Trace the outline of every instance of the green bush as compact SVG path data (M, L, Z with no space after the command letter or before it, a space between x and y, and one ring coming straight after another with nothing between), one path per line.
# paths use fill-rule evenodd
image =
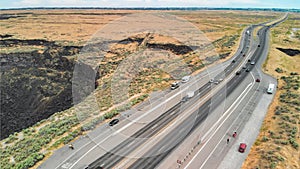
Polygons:
M283 70L281 68L277 68L274 70L278 73L283 73Z
M298 75L298 73L296 72L291 72L290 74L291 76Z
M276 162L272 162L270 165L270 167L271 169L275 169L277 165L277 163Z
M266 142L270 139L268 137L264 136L263 135L262 142Z
M278 155L275 157L280 161L282 162L286 160L282 157L283 156Z
M299 147L299 144L296 142L293 142L292 145L292 147L296 149L297 151Z

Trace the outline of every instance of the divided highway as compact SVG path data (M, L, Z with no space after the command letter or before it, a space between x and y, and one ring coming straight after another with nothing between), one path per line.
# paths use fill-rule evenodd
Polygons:
M179 146L181 142L199 126L206 116L210 115L208 113L214 109L217 105L221 104L223 97L217 97L214 102L208 101L200 107L198 111L193 113L197 113L197 118L195 123L192 116L188 119L176 129L167 136L166 136L164 141L162 141L157 145L153 146L154 148L149 151L150 152L145 153L146 158L139 159L127 168L134 169L145 168L147 169L154 168L174 149ZM262 54L265 46L267 35L267 31L272 27L285 20L287 16L278 22L269 26L265 26L259 30L259 45L252 56L250 60L252 62L256 62ZM227 83L226 89L221 89L218 93L214 94L218 96L225 94L229 96L233 91L242 81L246 76L244 73L249 73L244 70L244 72L242 69L240 74L234 77ZM190 123L194 121L193 126L187 135L183 136L177 132L183 128L189 129ZM157 153L159 147L167 147L163 150L161 150L162 154L156 156L152 156ZM248 62L245 66L251 70L252 70L255 64ZM176 144L172 144L174 141ZM180 139L180 141L177 140ZM225 71L226 73L226 68Z
M182 112L194 102L211 91L209 90L214 86L213 83L207 83L195 92L196 97L193 98L185 104L183 109L179 107L184 103L180 102L162 115L134 134L128 139L117 146L112 151L108 152L89 165L89 168L112 168L121 161L129 154L143 144L148 139L134 139L140 137L145 138L149 138L166 126ZM202 121L206 119L210 112L222 102L223 97L217 97L217 100L211 101L211 98L207 101L192 115L176 128L172 131L162 140L158 144L153 146L153 149L146 153L145 158L138 159L135 163L127 168L154 168L161 161L192 132L200 125ZM250 44L251 33L254 27L250 27L244 31L244 37L241 50L234 59L234 63L230 64L223 72L216 76L216 79L220 79L230 75L243 60L248 52ZM245 77L242 74L234 77L222 88L214 95L219 95L228 96ZM190 131L185 135L179 132L177 132L181 130L185 130ZM252 69L253 65L247 64L247 68ZM250 61L255 60L255 56L253 55ZM256 49L255 53L259 53L260 49ZM158 152L163 152L158 155L154 155ZM192 119L196 116L196 120ZM130 144L130 147L126 146ZM122 156L118 155L122 153Z
M284 19L269 26L264 26L259 31L259 43L260 47L257 46L253 54L250 52L251 40L251 35L253 30L257 25L251 26L244 31L239 50L233 59L234 61L225 68L224 71L215 76L214 80L224 79L224 82L226 81L226 85L222 86L216 85L208 82L198 88L195 92L195 96L186 102L179 101L171 107L166 112L162 112L161 114L146 125L139 129L129 137L99 156L96 151L90 152L98 144L94 139L96 145L88 144L82 145L87 147L82 150L81 154L77 154L77 157L70 156L70 159L66 159L54 168L80 168L76 165L82 160L83 156L90 154L97 155L98 158L85 167L90 169L113 168L124 161L128 155L138 150L141 146L145 145L150 138L156 135L172 124L179 116L181 116L196 103L201 99L208 98L200 106L180 123L176 126L160 140L156 143L152 145L150 150L144 152L143 157L137 159L133 162L126 164L126 168L134 168L138 169L143 168L155 168L162 161L188 137L199 126L222 101L224 101L223 98L229 96L242 81L247 73L246 70L252 70L255 65L246 61L250 54L250 61L256 62L263 51L266 38L266 32L272 27L286 19L287 15ZM239 75L235 75L236 72L245 62L248 69L241 69ZM70 162L71 158L75 158L75 162ZM129 124L121 128L127 127L130 128ZM226 76L229 80L225 80ZM183 130L185 134L181 134Z

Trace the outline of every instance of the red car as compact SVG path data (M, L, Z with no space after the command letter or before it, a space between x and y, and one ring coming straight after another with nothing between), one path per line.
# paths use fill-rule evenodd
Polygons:
M238 151L242 153L244 153L247 146L246 143L240 143L239 150Z

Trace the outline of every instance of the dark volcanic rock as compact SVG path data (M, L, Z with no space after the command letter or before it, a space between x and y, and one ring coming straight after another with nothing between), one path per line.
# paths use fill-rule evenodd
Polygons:
M159 49L168 50L175 54L179 55L186 54L194 50L192 49L188 46L184 45L167 44L157 44L147 43L146 46L150 48Z
M9 38L13 36L14 35L5 34L4 35L0 35L0 38L4 39L5 38Z
M19 15L5 14L0 14L0 20L7 20L12 18L25 17L24 15Z
M8 39L0 41L0 47L13 46L24 46L28 45L43 46L46 48L43 52L37 51L22 53L18 53L0 54L0 73L1 77L0 84L1 103L0 107L1 131L1 139L5 138L13 133L28 127L50 116L54 113L70 108L73 104L72 89L72 79L75 61L67 57L80 53L79 52L82 47L78 46L61 46L57 45L53 42L44 40L28 40ZM83 89L83 87L79 85L80 95L81 96L76 98L78 102L92 92L94 88ZM95 71L89 66L81 63L81 68L86 72L79 74L85 77L95 74ZM85 83L88 81L84 78L82 78ZM83 82L79 82L80 84L84 84Z
M18 45L23 46L31 45L40 46L58 46L54 44L56 43L54 42L43 40L35 39L31 40L27 40L11 39L7 39L3 40L0 40L0 45L6 47Z
M283 52L288 55L291 56L295 56L300 54L300 50L294 49L290 49L276 48L279 50L282 52Z

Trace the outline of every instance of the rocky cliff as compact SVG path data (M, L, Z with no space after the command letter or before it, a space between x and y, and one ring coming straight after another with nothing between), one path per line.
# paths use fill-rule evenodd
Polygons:
M70 108L73 104L72 97L72 76L75 62L71 56L79 53L81 46L60 46L54 42L43 40L31 40L5 39L6 35L1 37L5 37L0 40L0 48L9 48L16 49L22 47L41 47L42 50L22 51L12 51L0 54L0 71L1 79L0 83L1 95L1 112L0 116L1 122L1 139L5 138L10 134L32 125L43 119L47 118L54 113L60 111ZM93 70L86 65L83 66L93 73Z

